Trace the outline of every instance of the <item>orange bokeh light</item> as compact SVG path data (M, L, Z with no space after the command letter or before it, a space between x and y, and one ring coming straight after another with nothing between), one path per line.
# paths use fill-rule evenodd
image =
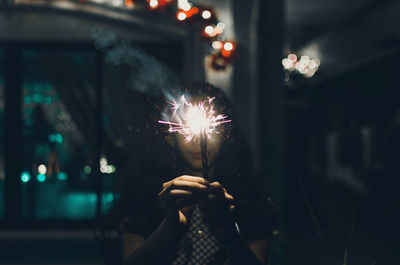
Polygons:
M170 4L176 0L147 0L147 2L150 8L152 9L156 9L160 7L166 6L166 5Z
M226 58L230 57L234 51L236 47L236 44L234 42L230 41L226 41L223 45L223 47L221 51L221 55Z
M135 4L133 1L134 0L125 0L125 6L129 8L134 8Z
M178 20L182 21L186 19L191 17L199 12L199 9L196 7L192 7L192 8L187 11L186 11L182 9L179 10L176 16Z

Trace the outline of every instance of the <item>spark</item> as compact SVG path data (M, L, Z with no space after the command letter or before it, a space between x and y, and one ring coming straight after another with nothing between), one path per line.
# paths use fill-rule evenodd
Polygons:
M201 102L194 104L188 101L183 94L178 100L174 99L168 103L171 105L172 114L170 119L168 116L166 120L159 120L158 123L169 125L169 132L173 133L176 132L185 136L185 140L188 142L200 136L201 132L209 138L210 138L213 133L218 133L217 128L220 124L228 123L232 120L228 120L226 115L221 114L217 114L214 108L213 102L214 98L207 97L207 99Z

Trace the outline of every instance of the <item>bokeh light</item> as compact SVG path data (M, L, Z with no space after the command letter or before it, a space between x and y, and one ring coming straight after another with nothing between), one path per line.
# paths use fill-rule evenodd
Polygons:
M68 175L64 172L59 172L57 175L57 179L62 180L60 181L64 181L68 179Z
M294 54L289 54L287 58L282 59L282 64L284 68L289 74L295 72L300 74L307 78L311 77L316 73L318 69L320 64L320 59L316 58L311 59L310 56L306 55L302 55L298 61L298 56Z
M26 171L25 171L21 173L21 181L25 183L29 181L30 181L31 177L30 173Z
M90 166L88 165L87 164L84 168L84 173L86 174L90 174L92 170Z
M212 15L210 11L208 10L204 10L202 13L202 18L205 19L210 19Z
M37 180L40 182L44 182L46 180L46 176L43 174L38 174L37 176Z
M191 9L192 5L186 0L178 0L178 9L181 9L185 11L189 11Z
M154 9L158 7L159 5L158 0L150 0L149 5L150 7Z
M186 13L182 11L180 11L179 13L178 11L177 18L178 20L182 21L186 19L187 17Z
M233 50L233 44L230 42L226 42L224 45L224 49L227 51L229 51Z
M47 172L47 168L44 164L40 164L38 167L38 173L41 174L46 174Z
M213 41L212 46L214 49L218 50L222 49L223 45L224 44L220 41Z

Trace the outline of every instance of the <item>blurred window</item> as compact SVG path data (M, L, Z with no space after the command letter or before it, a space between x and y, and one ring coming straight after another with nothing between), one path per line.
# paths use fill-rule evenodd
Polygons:
M29 219L91 219L95 217L97 200L95 189L95 176L98 172L94 169L100 164L96 160L96 110L96 56L95 52L51 52L39 50L24 50L23 55L24 68L23 85L23 162L21 174L23 205L23 217ZM113 199L112 194L104 194L103 203Z
M151 158L153 149L163 144L154 139L158 139L157 122L151 122L153 117L159 115L158 104L162 104L161 92L167 83L176 85L183 72L183 60L176 60L176 56L183 52L182 43L137 44L122 42L108 51L100 53L90 44L75 43L67 46L55 44L21 44L15 47L6 45L0 52L0 189L0 219L4 218L6 226L14 227L18 220L17 227L53 228L60 227L88 227L97 214L104 214L118 198L115 187L117 177L125 175L129 176ZM9 203L20 198L23 204L14 212L15 216L5 216L4 177L4 122L3 115L4 105L3 64L6 49L10 49L16 55L21 55L22 63L14 66L21 74L21 122L22 126L21 163L15 165L17 185L11 181L10 185L17 193L7 193ZM11 105L11 113L17 111L20 104ZM160 76L164 78L163 82L159 81ZM101 194L99 202L97 194ZM21 197L18 192L21 187Z

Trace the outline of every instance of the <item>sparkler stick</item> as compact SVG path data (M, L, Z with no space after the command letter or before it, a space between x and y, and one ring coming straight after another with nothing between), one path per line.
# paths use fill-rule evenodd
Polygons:
M209 180L208 171L208 162L207 143L207 138L204 132L202 131L200 134L200 141L201 151L202 167L203 177L207 180Z
M172 113L164 113L163 117L166 120L159 120L159 123L169 125L169 132L176 132L185 136L186 143L191 141L191 140L199 138L201 150L202 168L203 176L205 179L209 179L208 172L208 163L207 140L214 133L219 133L217 128L220 124L232 122L224 114L216 114L212 102L215 98L207 98L207 100L194 104L190 103L183 95L179 100L174 100L170 102Z

